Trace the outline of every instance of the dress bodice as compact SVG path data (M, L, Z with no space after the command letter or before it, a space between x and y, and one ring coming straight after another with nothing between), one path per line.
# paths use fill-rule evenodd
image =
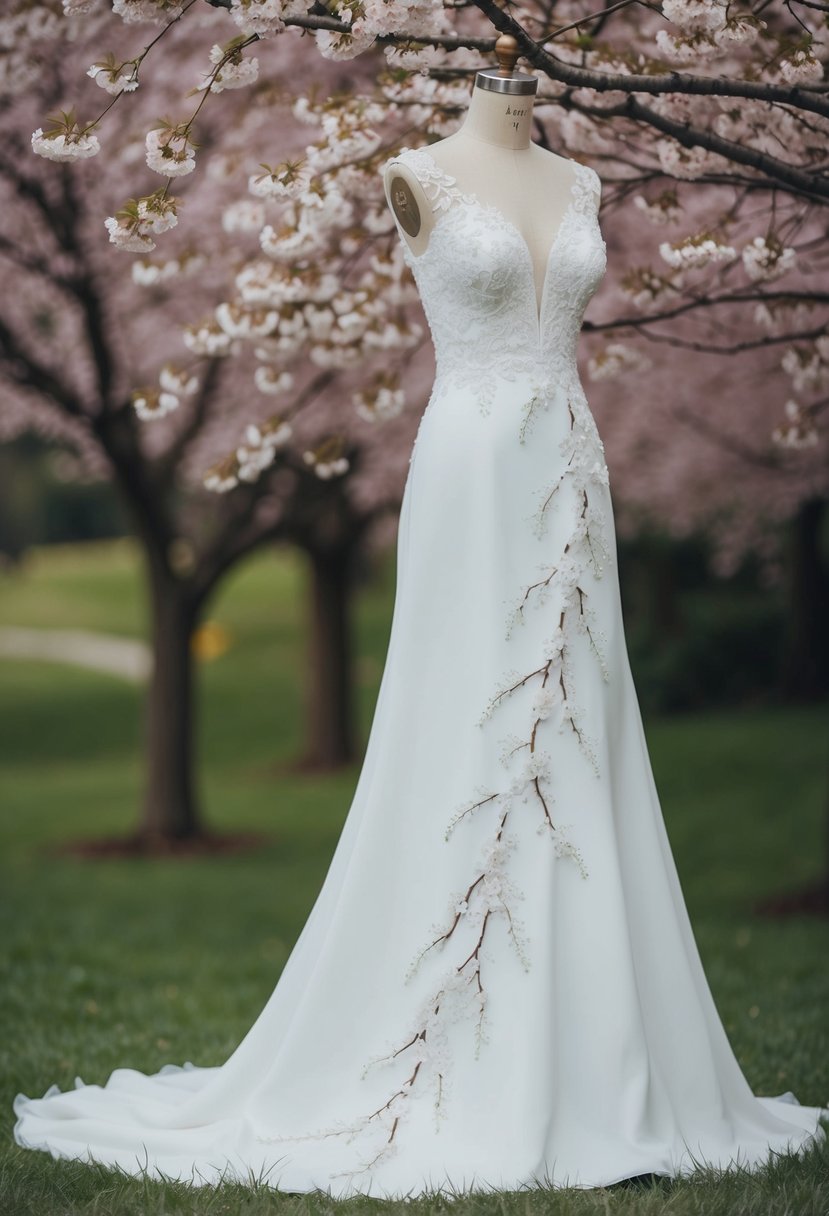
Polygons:
M574 161L570 199L548 254L539 309L531 251L520 231L498 208L462 191L425 148L405 149L387 163L404 163L419 180L436 217L426 250L416 256L401 233L404 259L413 271L436 353L436 384L472 387L485 407L495 381L526 376L540 384L552 381L568 389L576 377L576 343L586 306L602 279L607 259L597 217L602 183L593 169Z

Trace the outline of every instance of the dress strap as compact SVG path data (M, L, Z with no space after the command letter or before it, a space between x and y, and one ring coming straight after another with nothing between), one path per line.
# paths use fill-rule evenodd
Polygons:
M474 201L473 196L462 192L456 183L456 178L442 170L428 151L424 148L404 148L386 164L392 164L398 161L406 166L414 173L431 205L433 212L446 211L454 201L469 202Z
M590 166L573 161L576 177L574 196L574 207L577 212L584 213L594 208L597 214L601 203L602 183L599 174Z

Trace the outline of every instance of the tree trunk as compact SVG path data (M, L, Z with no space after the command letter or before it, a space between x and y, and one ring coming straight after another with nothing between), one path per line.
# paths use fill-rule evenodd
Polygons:
M181 581L151 561L150 591L151 597L153 665L145 711L146 783L139 833L148 843L192 839L202 834L203 826L194 787L194 670L191 639L198 612L197 605Z
M300 768L334 769L355 759L355 737L352 682L351 637L352 562L354 550L350 543L332 549L310 549L311 599L309 678L306 690L306 742Z
M790 562L788 632L782 677L783 691L787 698L797 701L818 700L829 693L829 578L823 564L821 549L821 531L826 505L825 500L813 499L802 504L793 522Z
M829 767L827 767L827 780L824 790L825 809L824 830L824 867L821 886L821 892L823 912L829 916Z

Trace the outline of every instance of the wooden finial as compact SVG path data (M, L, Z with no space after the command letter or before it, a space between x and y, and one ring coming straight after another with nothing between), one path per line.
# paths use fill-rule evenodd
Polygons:
M506 34L501 34L495 42L495 53L499 64L498 75L502 77L508 77L512 75L520 52L517 41L513 36Z

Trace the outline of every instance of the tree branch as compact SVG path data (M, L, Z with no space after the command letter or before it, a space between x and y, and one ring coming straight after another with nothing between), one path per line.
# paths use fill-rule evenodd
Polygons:
M747 292L734 292L717 297L694 298L652 314L625 317L609 322L585 322L585 331L598 332L606 329L627 328L643 329L652 323L675 319L698 309L738 303L756 304L780 300L793 300L804 303L829 304L829 293L794 293L781 291L763 293ZM826 331L821 329L816 336Z
M820 90L797 86L783 86L717 77L694 76L668 69L662 76L600 72L566 63L545 51L515 19L511 17L492 0L471 0L500 32L512 34L518 42L522 55L551 78L573 87L591 89L598 92L617 91L654 94L680 93L685 95L720 96L779 103L829 117L829 103Z
M77 197L75 183L70 167L63 164L61 178L64 204L67 248L75 257L80 269L74 280L74 293L81 307L84 316L87 338L96 371L101 408L105 412L113 408L112 394L114 379L113 352L107 337L103 303L82 240L78 232L77 218L83 211Z
M91 421L91 417L84 409L81 399L61 380L57 378L48 366L40 362L23 344L0 317L0 358L7 366L9 375L14 382L21 386L31 388L58 405L75 418Z
M219 359L210 359L197 397L190 410L190 415L185 424L172 440L156 462L156 467L165 479L172 478L186 451L205 423L213 403L220 372Z

